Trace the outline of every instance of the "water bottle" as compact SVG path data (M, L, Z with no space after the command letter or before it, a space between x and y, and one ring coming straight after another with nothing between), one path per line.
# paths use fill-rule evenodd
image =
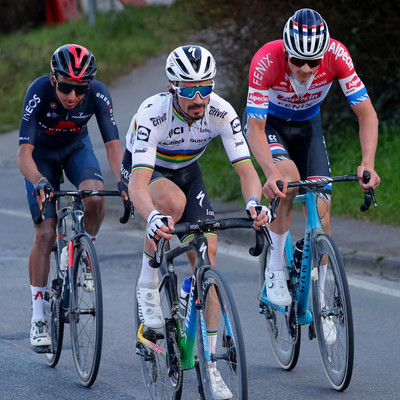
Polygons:
M64 272L65 271L67 270L68 266L68 246L64 246L66 247L63 247L60 258L60 270Z
M296 242L294 250L294 267L297 274L301 273L300 272L302 259L303 253L304 241L304 237Z
M183 283L181 288L180 297L180 312L183 317L185 317L189 298L190 294L191 286L191 278L187 278Z

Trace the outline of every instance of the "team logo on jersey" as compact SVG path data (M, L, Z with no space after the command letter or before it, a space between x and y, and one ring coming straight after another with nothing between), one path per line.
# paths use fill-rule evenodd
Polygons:
M159 116L151 118L150 119L152 122L154 126L158 126L159 125L163 122L166 121L167 117L166 119L166 113L165 113L161 116Z
M47 134L54 135L60 132L71 133L77 134L81 132L82 128L77 126L74 122L70 121L60 121L56 126L52 128L48 128L44 130Z
M224 118L227 113L227 111L221 111L218 109L212 106L210 106L210 108L209 115L214 116L220 118Z
M232 128L233 134L236 134L240 132L241 130L241 125L240 121L238 117L235 117L230 123Z
M259 105L263 104L267 104L269 100L268 95L262 94L258 92L248 93L248 101L249 101L254 104Z
M141 153L145 153L147 152L147 148L143 148L141 149L135 149L134 154Z
M57 103L53 102L51 104L50 102L50 106L53 110L54 109L57 107Z
M346 85L347 90L351 90L355 88L360 87L362 84L362 82L360 78L356 75L350 80L352 81L347 82Z
M26 121L28 121L35 108L36 108L41 101L40 97L36 94L34 94L31 99L27 102L27 104L24 109L23 114L23 119Z
M137 134L136 135L138 140L144 141L148 142L151 130L146 127L142 126L139 126L137 130Z

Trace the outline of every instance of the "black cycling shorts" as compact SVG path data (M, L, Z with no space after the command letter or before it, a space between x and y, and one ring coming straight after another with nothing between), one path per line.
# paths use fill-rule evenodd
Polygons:
M182 216L178 222L194 222L198 220L209 219L215 219L214 213L202 176L200 167L197 160L188 166L175 170L160 167L156 166L149 184L150 185L157 180L165 178L173 182L182 190L186 197L186 206ZM177 235L182 242L187 239L187 235ZM216 235L216 231L211 234Z
M90 179L103 181L100 166L94 152L89 136L86 136L82 141L73 143L69 146L65 146L57 149L51 148L35 147L33 153L33 158L41 174L46 177L56 191L60 189L60 180L63 171L70 182L77 188L84 181ZM36 198L33 194L34 186L32 183L25 179L25 183L28 202L33 221L40 216L40 212ZM55 198L48 205L46 211L46 218L56 218Z
M309 120L301 121L287 121L268 114L265 131L272 154L274 162L278 162L284 160L292 160L298 169L301 179L303 180L320 177L331 177L331 170L324 137L322 131L321 118L319 114ZM332 188L330 183L324 188L317 190L324 198L330 200ZM246 138L247 136L247 114L245 109L243 116L243 129ZM298 192L305 193L301 188Z

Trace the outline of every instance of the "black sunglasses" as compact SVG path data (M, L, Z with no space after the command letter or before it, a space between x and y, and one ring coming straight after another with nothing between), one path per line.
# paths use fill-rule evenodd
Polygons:
M78 96L83 95L88 91L89 87L89 85L78 85L61 82L56 81L58 90L62 93L67 94L71 93L74 89L76 95Z
M302 66L306 64L311 68L313 68L319 66L322 62L323 59L322 58L313 60L305 60L294 57L289 56L289 61L294 65L301 68Z

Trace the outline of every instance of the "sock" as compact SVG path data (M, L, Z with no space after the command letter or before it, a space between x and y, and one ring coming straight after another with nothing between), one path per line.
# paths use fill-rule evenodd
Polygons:
M215 354L217 341L217 331L216 329L214 330L207 330L207 336L209 348L210 354L213 353Z
M44 310L44 298L46 287L40 287L32 286L31 284L32 302L32 316L31 323L37 320L44 319L46 318Z
M327 264L322 264L324 265L320 265L319 270L319 281L318 279L319 285L319 291L321 307L325 305L324 293L324 290L327 272Z
M142 265L142 269L141 274L139 278L138 285L142 287L151 288L149 289L154 289L158 287L158 272L156 268L152 268L149 264L150 260L154 259L154 255L150 254L145 249L143 252Z
M93 235L95 236L89 234L89 233L85 231L85 234L93 241L91 242L95 242L97 237L97 235Z
M269 263L268 267L268 271L272 271L283 270L286 268L286 262L284 256L284 248L288 231L282 234L277 234L270 230L270 235L274 246L274 250L271 249Z

